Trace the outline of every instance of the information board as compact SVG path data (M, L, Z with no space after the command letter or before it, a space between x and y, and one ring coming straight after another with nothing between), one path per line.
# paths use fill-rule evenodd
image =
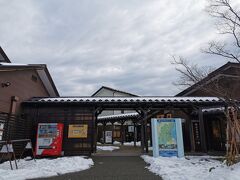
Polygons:
M153 151L153 156L156 157L160 156L167 157L175 156L179 157L183 157L184 155L183 145L182 128L181 119L177 118L161 118L157 119L155 118L151 120L152 124L152 131Z
M86 124L76 124L72 125L69 125L68 134L68 138L87 138L88 129L88 125Z
M112 143L112 131L105 131L105 142L108 143Z

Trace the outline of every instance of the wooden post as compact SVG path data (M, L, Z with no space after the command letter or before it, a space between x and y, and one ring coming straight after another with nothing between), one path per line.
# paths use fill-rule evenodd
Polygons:
M136 147L136 122L134 122L134 147Z
M114 122L112 122L112 145L114 142L114 138L113 140L114 136Z
M123 131L123 127L124 121L121 121L121 143L123 146L124 142Z
M146 150L145 148L145 153L148 153L148 140L147 125L147 113L148 112L144 111L144 138L145 146Z
M149 124L150 126L149 125L150 130L150 145L152 148L152 131L151 120Z
M142 118L141 123L141 150L143 154L144 152L144 148L145 144L144 139L144 122Z
M193 127L191 118L190 116L188 125L189 131L190 140L191 152L194 152L195 151L194 140L193 129L192 125Z
M201 143L201 148L203 152L207 152L206 140L205 131L204 122L202 108L199 108L198 114L199 118L200 133Z
M105 145L106 141L105 133L106 129L106 122L103 122L103 142Z

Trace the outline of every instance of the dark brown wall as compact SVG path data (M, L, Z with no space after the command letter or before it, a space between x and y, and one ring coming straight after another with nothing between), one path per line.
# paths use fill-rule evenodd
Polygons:
M0 112L4 112L8 113L10 112L11 104L11 100L12 96L17 96L18 101L16 103L16 113L20 113L20 106L21 102L25 100L29 100L31 97L38 96L49 96L49 95L43 85L35 70L31 70L7 71L0 70ZM10 82L11 84L10 86L6 87L2 87L2 83L6 83L4 82ZM32 80L32 76L33 74L36 78L37 76L37 81Z
M68 105L62 106L58 104L48 105L39 106L39 107L24 105L24 112L27 119L33 122L32 137L32 141L35 147L36 139L37 127L38 123L64 123L63 142L63 147L64 155L90 155L96 148L95 140L96 136L95 120L93 108L80 107ZM68 129L70 124L88 124L88 134L87 138L68 138Z

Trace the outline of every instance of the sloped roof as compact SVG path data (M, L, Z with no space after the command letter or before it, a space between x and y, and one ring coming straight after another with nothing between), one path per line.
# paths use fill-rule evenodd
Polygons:
M11 62L7 56L6 54L1 47L0 45L0 62L11 63Z
M118 114L105 116L100 116L96 119L101 120L110 120L117 119L134 118L139 116L139 114L137 113L126 113L122 114Z
M139 96L128 92L127 92L115 89L110 87L104 86L102 86L102 87L98 89L95 93L92 94L92 97L96 96L97 93L104 89L110 90L110 91L122 93L130 96L136 97Z
M182 91L176 95L174 96L184 96L191 95L189 94L199 89L201 85L207 84L208 81L220 75L224 75L222 74L228 69L232 67L237 68L240 68L240 63L237 63L229 62L225 64L219 68L208 74L209 75L197 83L193 85ZM239 70L239 72L238 77L240 74L240 69Z
M43 83L44 86L48 92L50 96L55 97L59 97L59 94L52 78L50 74L46 65L44 64L24 64L10 63L6 63L0 62L0 71L3 70L21 70L32 69L36 70L36 71L40 78Z
M167 97L151 96L131 97L93 97L87 96L77 97L73 97L69 96L71 97L59 97L53 98L45 97L47 98L37 97L33 98L29 101L28 102L73 102L90 102L88 103L94 102L92 103L99 102L105 102L109 103L114 102L122 103L133 102L141 102L145 103L150 102L154 103L163 102L180 102L178 103L185 102L221 102L223 101L219 98L215 97Z

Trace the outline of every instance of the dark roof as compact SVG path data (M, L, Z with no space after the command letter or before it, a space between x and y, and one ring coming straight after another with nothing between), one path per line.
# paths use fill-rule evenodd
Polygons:
M1 47L0 45L0 62L11 63L11 62L7 56L6 54Z
M53 97L55 96L58 97L60 96L53 80L50 74L46 65L44 64L26 64L8 63L4 63L0 62L0 70L13 70L11 69L18 70L22 70L31 69L36 70L40 78L43 83L44 86L51 96L52 92L54 92L55 95ZM48 87L50 83L51 88L52 86L51 91Z
M219 68L208 74L209 75L197 83L191 86L177 94L176 96L186 96L192 92L197 90L198 89L200 85L202 85L206 83L213 78L221 74L228 69L232 67L239 68L240 68L240 63L237 63L229 62L225 64Z
M122 93L127 94L134 97L138 97L139 96L128 92L123 91L111 88L106 86L103 86L97 90L92 96L93 97L99 92L103 89L107 89L111 91Z

